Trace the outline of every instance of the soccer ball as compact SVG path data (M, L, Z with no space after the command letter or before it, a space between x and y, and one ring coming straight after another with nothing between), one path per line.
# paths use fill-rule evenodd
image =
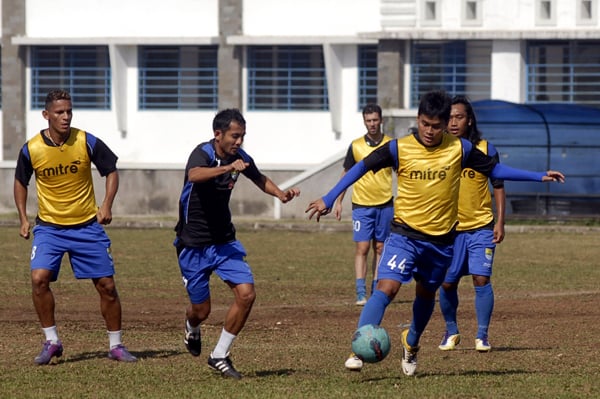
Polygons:
M391 347L390 338L386 330L382 327L378 325L369 324L361 327L354 332L352 340L352 351L358 358L367 363L375 363L383 360L389 353Z

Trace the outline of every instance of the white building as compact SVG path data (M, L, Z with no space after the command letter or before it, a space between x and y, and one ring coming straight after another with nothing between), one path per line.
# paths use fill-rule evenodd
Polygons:
M120 156L120 164L141 168L182 168L193 146L212 137L212 119L218 108L233 107L241 108L248 122L245 147L263 169L301 172L343 153L352 139L364 133L360 109L367 102L377 102L383 107L387 133L402 135L413 122L419 96L425 91L442 88L453 94L465 94L473 100L489 98L525 103L550 101L585 104L600 107L600 31L598 21L598 0L173 0L168 2L157 0L2 0L2 125L0 161L14 161L22 144L46 125L40 114L46 92L59 86L70 91L74 100L74 124L101 137Z
M441 85L452 93L465 93L473 99L490 98L519 102L560 101L600 105L600 47L596 0L179 0L165 1L103 0L3 0L3 80L12 78L18 62L4 60L7 45L15 47L22 63L21 100L11 90L13 82L2 86L3 110L16 99L23 108L23 132L16 132L20 141L11 143L15 132L3 121L4 160L15 159L20 143L45 126L40 116L40 103L48 89L59 86L73 91L75 110L74 123L104 138L127 163L183 164L192 146L211 136L211 120L218 107L235 106L242 108L248 122L247 150L263 165L295 164L301 167L316 164L345 149L350 139L363 133L359 109L367 101L378 101L389 115L413 117L419 93Z

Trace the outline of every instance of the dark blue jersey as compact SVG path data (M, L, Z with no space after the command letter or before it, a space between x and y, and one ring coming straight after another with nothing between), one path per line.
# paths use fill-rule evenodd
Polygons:
M179 244L190 247L203 247L209 245L222 244L235 240L235 229L231 219L231 212L229 206L230 197L238 176L234 173L226 173L204 182L194 183L189 181L188 176L190 169L197 167L216 167L231 164L237 159L241 159L250 165L241 173L253 181L261 180L262 176L251 157L240 148L236 155L222 159L217 156L213 141L202 143L193 150L188 160L186 167L183 187L179 202L179 220L175 229L177 233Z

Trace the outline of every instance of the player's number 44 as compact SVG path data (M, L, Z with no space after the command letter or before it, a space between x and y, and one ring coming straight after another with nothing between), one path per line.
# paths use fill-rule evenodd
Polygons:
M405 264L407 259L403 258L398 264L397 261L397 255L393 255L392 257L387 263L391 270L398 269L401 271L404 271Z

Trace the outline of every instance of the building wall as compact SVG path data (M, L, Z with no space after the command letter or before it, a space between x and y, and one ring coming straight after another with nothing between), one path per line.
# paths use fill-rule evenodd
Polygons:
M7 158L16 158L18 150L26 138L25 132L26 128L25 121L25 87L23 83L25 79L24 60L25 49L12 45L11 40L12 35L19 35L25 33L25 8L22 1L16 0L1 0L2 17L0 18L2 37L1 41L2 47L1 58L2 77L1 81L2 95L2 121L0 125L2 138L2 150L0 154L0 160Z
M256 159L267 165L294 165L299 168L317 164L346 147L349 141L363 132L360 113L357 106L357 44L380 43L380 49L396 48L397 53L380 56L380 98L387 116L396 115L387 124L395 135L402 134L414 118L414 109L407 108L406 94L409 88L407 43L414 39L484 39L492 41L492 97L517 102L524 101L523 40L529 37L551 38L594 37L590 26L577 26L576 0L554 0L556 16L554 25L536 25L536 0L485 0L477 3L482 11L481 23L473 25L464 21L464 1L438 1L439 21L424 22L424 0L301 1L287 0L172 0L167 8L160 0L145 0L142 11L137 0L90 0L83 6L79 0L26 0L17 28L6 30L2 41L16 44L14 49L3 49L3 77L7 82L4 87L3 110L10 110L10 121L3 117L3 154L1 159L15 159L21 143L45 126L38 110L31 110L29 96L30 90L28 69L17 73L19 57L16 51L23 55L29 45L58 44L105 44L109 46L113 71L113 108L109 111L79 111L76 103L74 125L93 132L110 144L125 162L182 165L193 146L211 137L212 111L139 111L137 94L137 46L147 44L221 44L219 73L221 78L220 107L240 106L248 118L248 139L245 146ZM251 45L281 45L285 44L314 44L323 46L328 70L330 110L317 112L246 111L246 84L244 48ZM19 9L14 0L2 0L5 12L16 13ZM15 20L12 15L4 15L4 22Z
M416 111L409 107L410 75L410 45L415 40L464 40L478 50L469 52L471 58L489 50L491 61L491 98L523 103L525 99L525 44L528 39L571 40L600 39L597 15L598 1L594 1L594 19L583 24L578 18L579 0L553 0L552 21L539 22L539 0L481 0L477 2L482 17L475 21L465 21L465 1L433 0L437 7L437 20L427 21L423 0L279 0L172 0L167 4L158 0L88 0L84 3L79 0L0 0L2 4L2 124L0 161L7 161L2 168L4 187L12 186L11 165L24 141L46 127L39 110L31 110L28 47L36 45L106 45L109 49L112 71L112 109L108 111L79 110L75 103L73 125L92 132L106 142L119 156L124 182L120 194L127 211L172 212L179 188L171 185L182 170L192 149L212 137L211 125L215 111L142 111L138 104L138 45L219 45L219 107L241 107L248 122L245 148L263 169L275 173L282 183L343 153L352 139L364 133L358 102L357 46L365 44L378 45L378 100L384 108L385 131L395 136L402 136L414 122ZM323 46L330 102L328 111L249 111L246 103L247 77L245 50L248 46L299 45ZM12 194L3 189L2 207L12 207ZM235 205L236 209L252 209L262 215L271 211L257 210L263 206ZM340 165L332 175L339 177ZM318 182L317 187L327 187L326 183ZM490 43L488 47L479 46L482 42Z
M66 38L175 38L179 40L186 38L218 36L218 0L171 0L167 3L160 0L146 0L142 2L134 0L88 0L84 2L77 0L54 0L50 2L42 0L25 0L27 17L26 34L31 37Z
M359 32L375 32L380 30L380 1L365 0L352 1L336 0L305 0L301 1L293 0L243 0L244 35L255 36L291 36L295 37L318 36L326 37L345 36L354 36Z
M306 219L305 210L309 201L322 195L324 187L333 186L339 179L342 169L342 153L318 172L294 182L299 175L298 171L285 169L273 170L260 169L282 188L290 187L288 183L301 190L301 197L287 204L282 204L273 197L262 193L252 182L243 177L239 179L233 192L230 204L232 215L237 218L248 217L270 219ZM153 216L178 216L178 202L183 183L183 168L157 167L152 168L142 165L125 165L119 165L119 190L113 206L113 213L115 217L138 215ZM0 190L0 214L14 214L16 222L17 219L12 190L14 175L14 161L0 163L0 184L6 189ZM37 212L37 203L35 181L33 177L29 186L27 207L29 217L32 221ZM95 170L93 174L97 202L101 202L104 195L105 180ZM343 220L351 220L351 188L343 203Z

